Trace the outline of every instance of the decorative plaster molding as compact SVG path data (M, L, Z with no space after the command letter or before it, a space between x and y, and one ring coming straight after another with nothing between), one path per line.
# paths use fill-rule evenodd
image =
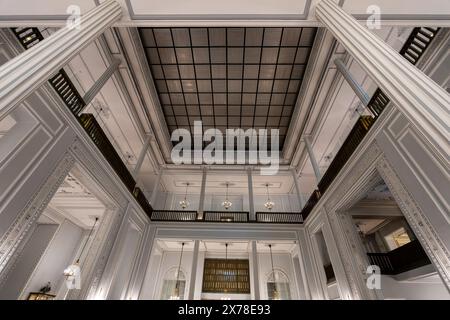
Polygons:
M432 262L447 287L450 288L450 255L448 250L440 238L432 225L401 181L387 159L383 156L377 164L377 169L380 174L387 185L408 222Z
M31 228L35 223L54 195L64 180L74 164L75 160L70 153L66 152L61 160L55 169L49 176L43 185L21 213L17 217L15 221L4 235L0 241L0 283L5 280L6 275L13 265L19 253L18 247L19 247Z

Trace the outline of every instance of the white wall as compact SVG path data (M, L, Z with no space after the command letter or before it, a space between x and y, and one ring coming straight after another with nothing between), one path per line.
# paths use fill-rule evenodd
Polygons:
M166 272L170 269L178 267L180 252L164 251L161 254L157 248L156 254L152 254L140 298L146 300L160 299L163 281ZM220 299L224 294L202 293L202 289L204 258L224 258L224 252L217 253L200 251L197 269L194 299ZM298 299L298 293L292 257L290 253L274 253L274 268L283 270L289 279L292 299ZM267 253L258 253L259 265L259 283L261 295L261 299L267 299L267 295L266 280L271 271L270 255ZM184 251L181 268L185 275L186 279L186 286L185 299L187 298L190 281L192 262L192 251ZM234 253L232 252L228 254L228 258L233 259L247 259L251 260L251 255L244 253ZM233 299L251 300L251 294L232 294ZM250 264L250 277L253 278L253 270Z
M51 293L56 294L61 286L64 285L64 279L63 272L65 268L76 260L75 256L79 248L82 243L83 229L74 224L68 220L64 220L58 228L40 260L22 293L21 298L26 298L29 292L36 292L48 282L50 282L52 289Z
M50 242L58 227L56 224L38 224L28 240L18 258L14 267L10 272L4 282L0 284L0 300L11 299L19 299L20 294L27 282L39 260ZM41 287L37 288L37 291L47 283L43 281L40 283Z
M428 280L430 281L423 280L421 281L417 280L412 282L404 281L401 282L396 280L390 276L382 275L381 278L381 289L384 299L395 299L418 300L450 300L450 294L449 292L440 279L436 279L437 281Z
M293 262L291 254L287 253L273 253L273 264L275 269L279 269L283 271L288 278L289 282L291 297L294 300L299 299L295 275ZM272 271L272 267L270 255L269 253L258 253L259 269L259 276L261 299L268 299L267 285L266 284L269 275Z

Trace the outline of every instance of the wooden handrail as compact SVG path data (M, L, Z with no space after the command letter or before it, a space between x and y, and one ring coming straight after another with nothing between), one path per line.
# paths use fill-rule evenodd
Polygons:
M412 270L431 263L426 253L418 240L414 240L396 249L386 253L367 253L367 255L371 264L379 266L382 274L393 275Z
M78 119L83 128L84 128L94 143L98 148L119 176L130 192L133 193L136 183L134 179L113 146L112 145L104 132L96 120L94 115L86 113L81 115Z

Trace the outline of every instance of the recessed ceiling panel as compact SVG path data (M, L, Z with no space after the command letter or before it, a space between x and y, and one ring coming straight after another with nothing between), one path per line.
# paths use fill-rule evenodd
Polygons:
M213 127L223 130L227 128L280 129L280 149L282 149L290 119L292 115L316 33L316 28L234 28L139 28L140 34L170 133L177 128L185 128L193 133L194 120L202 120L204 128Z

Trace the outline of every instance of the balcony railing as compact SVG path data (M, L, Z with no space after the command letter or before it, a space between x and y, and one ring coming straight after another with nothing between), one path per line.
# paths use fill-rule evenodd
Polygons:
M109 163L146 213L150 216L152 211L152 207L148 202L145 196L139 188L135 188L136 184L134 179L112 145L104 132L101 128L92 114L81 114L86 104L67 74L62 68L48 81L55 90L64 103L79 121L83 127ZM13 28L11 29L19 41L26 50L43 40L44 38L38 28Z
M372 97L367 107L375 118L365 116L360 118L339 150L331 164L318 184L319 193L315 190L305 207L303 208L302 213L304 220L308 216L317 202L334 180L342 168L361 142L369 130L373 123L383 111L390 101L387 95L379 88L378 88ZM419 60L423 55L441 28L423 27L414 28L409 37L402 48L399 53L412 64L416 65Z
M319 190L314 190L307 202L303 208L301 212L302 217L304 221L305 221L308 216L311 212L319 200L321 196L321 194Z
M431 262L417 239L412 241L388 253L367 253L370 263L370 264L379 266L382 274L391 275L395 275L421 267L430 264Z
M249 220L249 214L248 212L236 211L204 211L203 214L203 221L208 222L248 222Z
M374 122L374 119L370 116L361 116L358 120L334 158L330 165L318 184L318 188L321 194L324 194L327 189L334 180L335 178L359 145L367 133Z
M178 222L182 222L197 221L197 211L188 211L168 210L154 210L151 214L151 220L154 221L159 221Z
M142 191L139 187L136 187L133 192L133 194L137 201L150 219L151 219L151 215L153 210L151 206L148 202L147 199Z
M86 106L86 104L76 88L68 76L64 69L60 69L49 81L50 84L55 90L59 96L76 117L78 116ZM38 28L12 28L13 33L14 33L19 41L26 50L43 40L45 40Z
M283 212L256 212L256 222L265 223L282 223L295 224L299 224L303 223L303 217L300 212L287 213Z
M133 193L136 183L134 179L130 173L120 157L112 145L104 132L96 120L94 115L86 113L79 116L79 121L82 126L86 131L94 143L105 157L131 193Z

